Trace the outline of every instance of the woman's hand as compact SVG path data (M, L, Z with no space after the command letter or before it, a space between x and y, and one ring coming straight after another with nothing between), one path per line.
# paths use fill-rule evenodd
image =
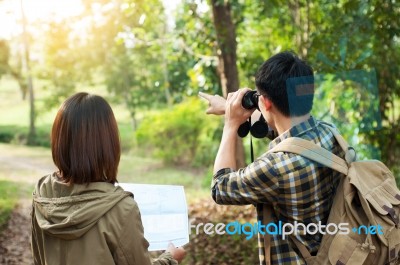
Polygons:
M181 247L176 248L173 243L169 243L168 247L166 251L166 252L170 252L172 257L179 263L182 261L186 254L186 251Z

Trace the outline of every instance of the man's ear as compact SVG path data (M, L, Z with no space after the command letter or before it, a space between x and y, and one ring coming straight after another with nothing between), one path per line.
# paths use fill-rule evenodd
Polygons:
M260 100L261 100L263 104L262 104L263 106L261 107L265 108L266 111L270 111L272 107L273 104L271 100L264 96L260 96Z

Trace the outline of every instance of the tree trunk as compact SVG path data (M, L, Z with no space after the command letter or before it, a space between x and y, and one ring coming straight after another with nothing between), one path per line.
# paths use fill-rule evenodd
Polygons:
M288 1L288 5L291 12L292 23L294 27L295 31L294 39L295 45L298 51L299 56L306 59L309 45L310 18L310 1L306 0L304 4L303 13L300 0L291 0L293 1Z
M28 90L28 86L27 81L23 76L21 72L22 70L23 69L19 69L19 71L15 70L8 65L8 71L11 75L17 82L19 86L21 92L22 98L23 101L24 99L25 101Z
M25 15L24 13L22 0L21 1L20 5L21 3L22 22L23 30L22 34L23 34L24 51L24 55L25 63L27 74L27 86L29 94L30 112L30 121L28 137L28 144L31 145L35 144L36 140L35 119L35 108L33 83L32 81L30 65L29 50L29 46L27 34L26 29L26 24L27 24Z
M163 63L162 61L163 66L164 84L165 94L167 103L169 108L173 107L172 106L172 102L173 102L170 90L170 82L168 74L168 68L167 47L166 39L167 35L167 24L165 24L163 30L163 34L161 39L162 45L162 49Z
M213 15L213 19L216 32L219 49L218 54L218 71L220 78L224 97L226 97L228 93L237 91L239 88L239 82L238 71L236 63L237 58L236 53L236 37L235 26L232 19L229 1L219 0L211 0ZM236 164L238 168L245 167L245 158L242 140L238 137L237 141Z

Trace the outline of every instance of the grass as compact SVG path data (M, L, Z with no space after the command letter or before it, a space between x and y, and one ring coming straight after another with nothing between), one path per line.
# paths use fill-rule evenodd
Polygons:
M37 147L30 147L18 145L6 144L0 144L0 153L2 157L0 165L0 232L9 218L12 211L21 199L30 199L35 182L48 170L51 169L51 163L49 166L49 161L51 161L50 152L49 148Z
M27 184L21 186L21 183L5 180L0 180L0 232L4 228L9 218L11 213L21 197L28 198L29 195L32 189L32 186Z
M19 185L15 183L8 181L0 181L0 230L5 225L8 220L10 215L18 200L18 189Z
M55 170L52 160L50 149L43 147L31 147L20 145L0 143L0 154L7 154L0 164L0 229L7 221L13 209L20 199L30 198L35 183L43 176ZM163 165L160 161L149 158L138 156L133 153L123 153L121 159L118 177L119 182L125 182L157 184L184 185L186 197L188 204L194 203L201 198L210 197L210 189L204 186L204 174L191 169L171 167Z
M122 154L119 170L119 182L127 182L138 183L155 184L178 185L184 186L187 199L190 202L198 198L203 198L210 195L209 188L204 185L205 178L211 178L211 176L205 176L204 172L191 169L165 165L161 162L152 158L142 157L137 156L131 153L127 154Z

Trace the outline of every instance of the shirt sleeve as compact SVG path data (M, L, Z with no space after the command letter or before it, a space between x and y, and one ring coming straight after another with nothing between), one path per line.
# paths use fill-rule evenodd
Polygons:
M277 175L274 169L274 157L270 153L261 158L248 165L248 166L237 171L229 168L225 168L218 171L213 177L211 186L213 199L216 203L221 204L241 205L263 203L272 203L278 201L279 185Z
M124 231L121 236L119 240L117 252L115 257L116 264L121 265L121 264L126 265L176 265L179 263L174 259L173 259L170 253L164 253L154 260L151 259L148 250L149 243L144 237L144 232L139 209L135 201L134 206L126 223Z
M44 264L43 260L44 260L41 254L39 247L40 245L40 241L44 242L43 241L42 234L38 228L38 225L35 214L35 209L33 205L32 204L31 221L31 249L33 256L33 264L37 265L38 264Z

